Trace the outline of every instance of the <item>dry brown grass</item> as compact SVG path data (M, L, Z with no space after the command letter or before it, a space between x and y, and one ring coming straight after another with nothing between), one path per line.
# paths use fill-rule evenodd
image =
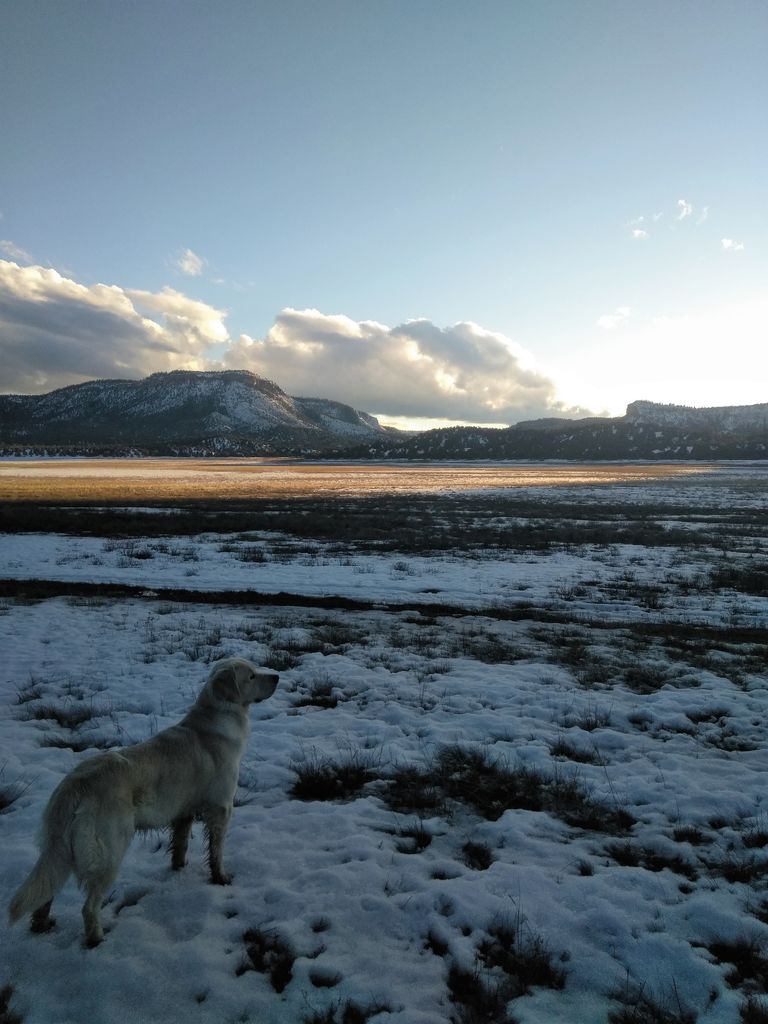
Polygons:
M442 493L447 491L554 485L599 484L618 482L638 482L705 471L709 467L666 464L630 465L494 466L406 466L390 464L311 464L289 459L252 458L148 459L90 459L43 461L16 460L0 463L0 501L70 501L203 500L324 496L328 497L404 493Z

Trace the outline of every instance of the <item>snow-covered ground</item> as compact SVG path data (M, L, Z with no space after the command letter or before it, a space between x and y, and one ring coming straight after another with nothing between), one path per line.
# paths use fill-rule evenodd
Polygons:
M524 1024L628 1022L736 1024L749 1001L755 1014L768 984L767 597L762 587L768 530L753 527L768 492L768 471L752 467L655 486L552 489L548 500L652 507L655 521L674 528L675 543L558 544L546 551L454 550L429 555L332 546L269 533L121 539L23 533L0 538L0 578L132 584L143 589L134 596L77 595L3 600L0 605L1 891L6 902L35 860L35 832L48 796L66 771L101 748L140 741L181 717L216 659L239 654L280 669L282 679L274 698L255 708L224 860L236 879L228 889L208 885L199 827L185 872L171 873L164 834L136 837L104 912L108 938L95 951L81 948L80 894L70 882L53 905L58 928L43 937L0 924L0 1010L28 1024L122 1024L129 1021L430 1024L513 1021ZM289 592L307 601L292 607L223 603L220 591ZM360 610L316 606L336 596L360 600ZM206 593L194 602L162 595L166 587ZM679 543L681 529L704 537L690 546ZM708 519L719 520L710 544Z

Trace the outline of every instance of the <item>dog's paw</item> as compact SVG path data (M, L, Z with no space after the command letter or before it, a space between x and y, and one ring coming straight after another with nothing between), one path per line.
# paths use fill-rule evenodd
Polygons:
M212 884L224 886L227 886L231 884L234 876L228 872L219 871L213 872L212 870L210 880Z
M35 934L46 934L51 931L56 927L56 918L50 917L35 919L34 916L30 926L30 931Z

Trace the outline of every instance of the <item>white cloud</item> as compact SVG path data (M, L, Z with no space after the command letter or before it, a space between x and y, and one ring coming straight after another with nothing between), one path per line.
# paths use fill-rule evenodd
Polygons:
M674 219L679 222L690 219L696 214L695 224L700 225L706 224L709 218L710 206L704 206L697 210L691 202L686 199L682 198L676 201L677 211ZM626 223L631 231L631 236L635 239L644 239L649 237L648 226L657 224L664 219L665 214L660 211L648 216L642 215L633 218Z
M744 243L728 238L721 238L721 245L724 250L730 252L738 252L744 250Z
M173 289L166 287L158 293L126 288L125 293L139 310L161 314L166 331L176 334L194 335L202 346L209 345L228 340L229 336L224 323L225 313L201 301L192 299Z
M40 392L98 377L137 378L155 371L182 368L205 369L211 348L229 337L223 324L224 312L169 289L153 293L100 284L85 286L50 269L38 266L24 267L0 259L0 391Z
M10 259L18 262L29 263L33 262L33 257L25 250L11 241L6 239L0 239L0 253L6 256Z
M190 249L186 247L177 255L172 262L173 267L183 275L195 277L201 275L206 264L205 260Z
M243 335L229 347L222 362L229 368L248 368L279 383L289 394L329 397L387 417L428 418L479 423L509 423L563 409L552 380L535 368L527 351L507 337L467 321L442 329L426 319L412 320L392 328L374 321L356 321L342 315L328 315L315 310L285 309L262 340Z
M626 226L630 228L631 237L634 239L644 239L648 237L648 232L642 225L646 224L646 219L644 215L640 215L629 220Z
M474 423L507 423L568 410L558 398L553 380L535 367L529 354L510 338L467 321L442 329L424 318L393 326L310 310L283 310L262 340L243 335L234 341L227 332L225 312L168 287L156 292L99 284L86 286L47 267L25 267L0 259L0 391L40 392L89 379L108 377L137 378L158 370L245 368L276 381L289 394L332 398L387 417L427 418Z
M691 203L684 199L680 199L677 201L678 213L676 218L679 222L692 216L694 208Z
M596 322L597 326L605 330L614 330L632 315L632 308L625 306L617 307L614 313L601 316Z

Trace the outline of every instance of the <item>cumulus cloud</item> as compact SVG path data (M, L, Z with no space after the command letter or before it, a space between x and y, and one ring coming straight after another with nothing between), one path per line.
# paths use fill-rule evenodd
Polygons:
M201 275L206 264L205 260L190 249L187 248L180 251L172 261L173 267L182 274L186 276L196 277Z
M0 239L0 253L12 260L19 262L28 263L34 262L33 257L25 250L10 240L6 239Z
M693 212L693 205L685 199L679 199L677 202L678 213L676 218L679 222L692 216Z
M632 309L626 306L616 307L616 309L613 313L604 315L598 318L596 325L605 330L614 330L632 315Z
M193 338L196 343L196 347L200 352L207 346L228 340L229 336L224 324L225 312L200 301L192 299L173 289L166 287L157 293L133 289L126 289L125 293L137 309L159 315L167 334L180 337L180 350L188 346Z
M509 423L559 412L587 412L567 407L557 399L555 382L535 367L529 354L512 339L468 321L442 328L423 318L392 326L309 310L283 309L263 338L230 338L223 311L168 287L156 292L101 284L83 285L47 267L24 267L0 259L0 390L32 393L100 377L137 378L158 370L244 368L276 381L288 394L332 398L389 418L416 418L483 423Z
M511 422L564 410L556 398L554 381L536 369L524 349L506 336L466 321L442 329L426 319L410 320L393 328L374 321L356 321L342 315L327 315L315 310L283 310L263 340L243 335L229 347L223 362L229 367L245 367L277 381L289 394L329 397L375 413L396 417L423 417L481 423Z
M0 391L40 392L98 377L138 378L154 371L181 368L206 369L209 349L227 338L223 312L168 288L156 294L100 284L85 286L50 269L38 266L22 267L11 261L0 260Z
M728 252L737 252L745 250L743 242L728 238L721 238L721 245L723 249Z
M633 239L640 240L648 238L648 232L643 229L636 228L632 230L632 235Z

